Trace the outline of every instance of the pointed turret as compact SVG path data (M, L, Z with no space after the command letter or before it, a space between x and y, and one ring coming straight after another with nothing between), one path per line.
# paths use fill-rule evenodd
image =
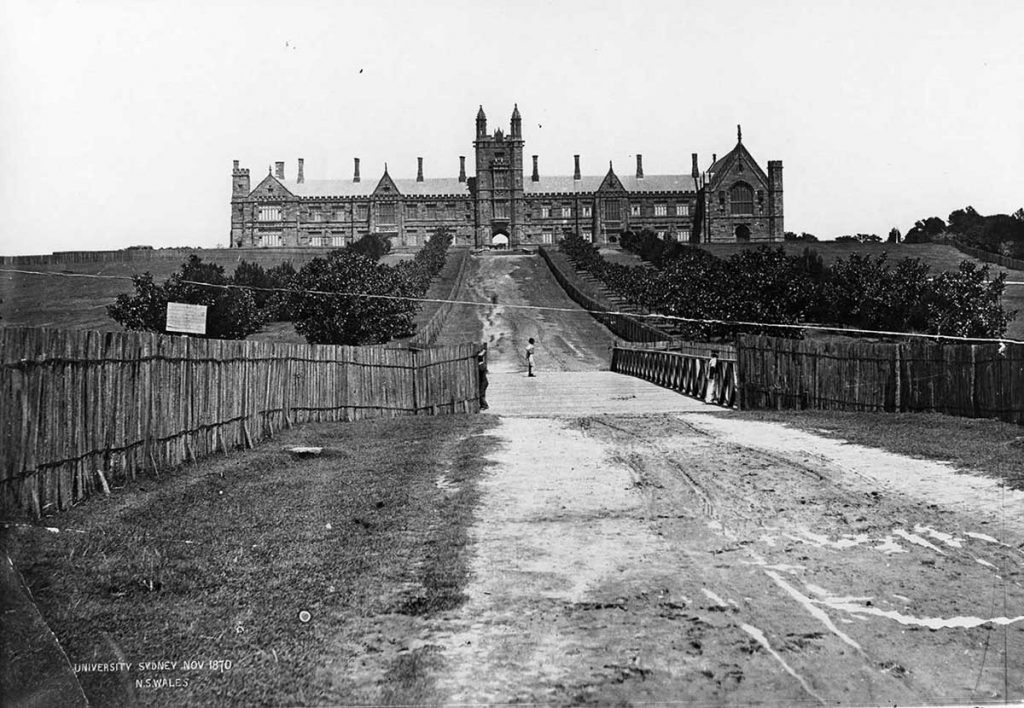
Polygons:
M486 121L487 119L481 104L476 119L476 133L478 138L482 138L486 137L487 133Z
M737 124L737 144L741 144L742 142L742 136L741 125Z
M522 138L521 119L517 104L515 104L511 119L511 138Z

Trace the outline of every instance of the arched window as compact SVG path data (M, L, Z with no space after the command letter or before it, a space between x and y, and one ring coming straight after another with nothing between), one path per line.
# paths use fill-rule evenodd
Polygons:
M748 185L744 183L737 183L730 189L731 215L749 215L753 214L754 194L753 189Z

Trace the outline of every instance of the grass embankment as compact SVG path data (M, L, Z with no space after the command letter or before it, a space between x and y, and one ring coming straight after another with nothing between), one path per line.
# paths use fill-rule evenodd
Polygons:
M3 541L72 663L132 663L130 672L78 673L92 705L322 704L430 701L431 693L423 668L440 658L428 648L408 647L431 617L461 605L468 572L467 534L477 499L476 481L484 467L483 454L493 443L486 433L493 418L454 416L311 425L290 431L253 451L233 453L91 501L45 523L67 529L56 535L32 526L7 529ZM297 459L280 449L285 445L325 446L320 458ZM139 662L179 661L173 670L144 669ZM210 670L210 661L231 662L230 670ZM186 660L206 662L204 669L184 669ZM153 688L144 682L168 679L171 687Z
M1009 487L1024 491L1024 427L996 420L963 418L933 413L910 413L898 414L803 410L799 411L736 411L731 414L752 420L778 422L809 432L910 456L949 462L959 469L977 472L1004 480Z
M0 324L8 326L44 327L79 330L122 331L121 326L107 315L106 309L120 293L133 293L131 275L149 271L159 283L179 270L186 257L163 257L137 261L14 266L0 264L0 318ZM203 260L224 266L226 273L231 274L242 258L269 268L288 260L297 268L314 257L323 255L325 251L319 248L303 258L276 253L271 249L254 253L248 250L244 254L228 249L195 251ZM255 335L252 339L304 344L306 340L295 333L292 323L271 323L263 333ZM403 253L386 255L381 261L393 264L411 258L412 254ZM9 270L38 271L46 274L13 273ZM78 275L100 275L113 277L98 279Z

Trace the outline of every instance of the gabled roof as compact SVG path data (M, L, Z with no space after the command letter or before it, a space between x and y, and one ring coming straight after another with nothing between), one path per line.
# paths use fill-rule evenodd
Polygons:
M728 153L714 162L707 172L711 177L711 185L714 186L720 183L726 176L735 175L733 168L738 160L742 160L744 165L749 167L756 177L764 184L768 184L768 177L753 157L741 142L737 142L736 146Z
M384 172L374 190L373 194L377 195L382 194L398 194L398 189L394 182L388 173L386 164Z
M278 179L271 174L268 174L250 192L248 196L291 196L292 194L287 183ZM286 194L281 194L282 191Z
M602 181L597 191L624 191L625 187L614 172L610 161L609 165L609 169Z

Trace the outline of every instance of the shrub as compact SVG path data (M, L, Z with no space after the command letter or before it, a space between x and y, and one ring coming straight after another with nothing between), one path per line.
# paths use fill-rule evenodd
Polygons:
M109 315L127 329L165 332L167 302L174 302L208 306L205 338L242 339L262 328L265 318L250 291L238 288L206 287L203 283L218 286L230 285L222 266L203 262L197 255L191 255L178 271L160 286L155 283L149 272L133 276L134 294L121 294L107 309Z
M384 343L393 338L410 334L413 329L412 319L417 307L411 301L353 295L344 293L406 297L412 296L408 281L399 269L387 266L351 249L340 249L329 253L325 258L315 258L304 266L294 278L295 288L304 291L321 291L297 293L293 301L295 330L313 344L332 344L355 345Z

